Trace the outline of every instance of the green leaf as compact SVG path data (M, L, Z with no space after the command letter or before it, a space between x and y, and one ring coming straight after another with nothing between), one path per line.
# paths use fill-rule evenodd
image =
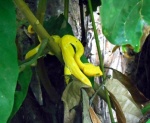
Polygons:
M148 112L150 111L150 102L146 102L148 103L144 104L144 108L143 106L141 110L144 115Z
M59 17L55 16L51 17L49 20L44 23L45 30L46 29L49 33L51 35L59 35L61 37L67 34L73 35L73 33L72 29L70 25L66 20L64 16L64 15L61 14Z
M146 123L150 123L150 119L149 118L147 122L146 120Z
M11 120L11 119L19 109L25 98L28 91L29 84L32 76L32 72L30 67L27 68L22 72L19 74L18 83L19 88L20 89L16 90L15 95L15 97L13 109L11 113L11 115L9 119Z
M76 78L72 77L72 82L69 83L65 89L62 96L62 100L64 103L64 123L72 123L74 121L75 115L75 107L78 106L81 98L81 88L88 88L90 87L84 84L78 80Z
M148 0L123 0L125 1L117 0L102 0L102 5L100 11L101 18L102 24L102 29L104 34L109 41L114 44L119 46L129 44L133 47L135 52L139 52L146 38L149 33L150 28L149 24L150 26L150 11L149 7L150 5L150 1Z
M89 103L89 99L88 95L84 89L81 89L82 95L83 111L82 113L83 121L82 119L83 123L92 123L90 118L89 109L90 108Z
M16 32L16 21L15 8L13 3L12 0L3 0L5 1L1 1L0 6L0 47L0 51L1 55L0 56L0 122L2 123L6 123L9 116L12 110L14 101L14 95L17 81L19 70L18 68L17 53L15 42Z

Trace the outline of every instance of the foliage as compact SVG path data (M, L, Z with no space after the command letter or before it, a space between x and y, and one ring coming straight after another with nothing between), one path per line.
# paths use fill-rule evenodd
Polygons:
M17 52L15 44L16 30L16 19L15 8L11 0L7 0L5 1L1 1L0 8L0 18L1 16L0 23L0 50L1 54L0 61L0 119L1 123L6 123L9 116L12 110L14 102L14 96L17 80L19 71L18 69Z
M132 80L131 79L120 72L116 70L113 69L113 75L114 79L118 79L120 83L122 83L127 89L130 93L131 93L132 97L137 104L137 105L141 106L139 105L146 103L148 100L149 99L145 98L145 96L140 92L136 86L137 85L134 85Z
M109 91L109 93L111 93L112 100L114 100L115 97L118 102L118 104L114 106L116 107L120 107L119 111L118 108L116 111L117 117L121 117L119 118L117 118L123 120L121 121L117 121L120 123L123 121L125 121L129 123L138 122L140 118L142 115L141 110L140 112L140 107L137 106L133 100L132 96L130 94L126 88L116 79L108 79L106 82L106 87Z
M52 50L55 55L62 64L64 64L62 56L60 47L55 43L50 35L58 35L61 37L67 34L73 35L72 27L68 22L63 14L56 16L51 17L48 21L45 21L43 27L42 25L44 17L43 13L46 9L42 10L41 8L46 8L46 0L45 2L38 12L38 17L40 20L38 21L26 4L21 0L14 0L15 4L10 0L6 0L1 2L0 9L0 27L0 50L1 54L0 61L0 74L1 72L0 81L0 122L3 123L10 122L12 118L19 109L23 102L27 94L30 82L32 75L31 67L29 67L31 61L35 62L39 57L38 55L28 60L21 61L23 68L19 69L18 61L21 62L17 57L17 50L15 40L17 27L16 22L15 3L18 8L22 10L23 13L37 34L37 36L40 36L43 42L48 39L49 43L43 49L39 51L43 53L43 56ZM64 107L64 123L77 122L81 121L84 123L99 123L101 122L94 111L92 107L93 102L89 99L93 99L97 95L104 99L108 104L110 108L115 108L118 122L122 123L126 122L128 118L125 116L125 112L130 113L123 109L125 100L128 102L128 106L132 107L136 110L135 104L137 106L140 113L140 106L148 101L144 96L137 88L128 77L117 71L113 69L113 79L106 81L105 71L103 70L104 74L102 79L103 81L100 86L94 82L94 77L90 78L91 83L92 81L93 88L90 88L86 85L82 83L71 75L70 82L64 90L61 98L56 94L58 97L57 101L63 100ZM149 9L150 1L146 0L141 1L139 0L126 1L108 0L109 1L102 0L102 6L100 10L100 15L102 20L102 24L103 32L107 39L112 43L123 47L129 44L133 47L134 51L139 52L145 40L149 31L149 21L150 17L149 15L150 11ZM92 1L91 9L88 5L89 2L82 1L82 4L84 4L88 7L87 14L93 15L90 13L96 10L97 6L101 5L101 1L100 0ZM50 82L45 70L43 70L44 74L40 76L40 80L45 82L43 88L47 91L50 88L55 91L52 84L45 84L46 82ZM81 60L85 63L89 62L86 57L82 56ZM105 92L103 88L104 84L107 88L108 94L107 93L105 98ZM101 58L100 66L104 68L103 62ZM45 67L40 67L40 71L42 74L42 69L46 69ZM123 95L127 93L131 94L128 98L128 95ZM101 53L98 56L102 58ZM109 103L109 97L112 100ZM115 96L120 93L119 97ZM51 95L51 91L49 91L49 95ZM52 99L54 102L55 104L55 99ZM113 104L113 107L109 104ZM47 87L49 85L52 87ZM67 10L65 11L68 14ZM117 91L121 89L121 91Z
M73 121L75 118L75 112L79 110L76 110L76 108L79 104L81 99L81 91L79 91L83 88L88 88L88 86L82 83L78 80L76 78L72 77L72 82L70 82L64 91L62 96L62 100L64 103L64 122L67 123L73 122ZM77 113L79 113L78 111Z
M25 98L28 91L29 84L31 79L32 73L31 68L29 67L27 68L19 74L18 81L18 85L16 86L19 86L19 89L16 89L15 94L14 100L14 104L13 109L9 118L10 119L12 118L19 109L23 102Z
M73 33L72 29L70 25L66 20L63 14L60 14L58 17L56 16L51 17L49 20L44 23L45 29L50 33L48 34L55 35L59 35L61 37L65 35L66 34L74 35L73 34Z
M149 23L150 18L149 14L150 12L149 8L150 2L149 0L144 0L142 1L138 0L134 0L130 1L126 0L122 2L123 1L114 0L110 0L107 2L104 0L102 0L102 5L100 10L101 14L101 18L102 22L103 32L107 39L112 43L120 46L130 44L133 48L135 52L139 52L146 38L149 33L149 29L150 21Z
M88 95L84 89L81 90L82 94L82 98L83 108L83 112L82 113L83 117L82 115L83 119L82 122L85 123L92 123L90 117L89 111L90 105L89 106L90 102L89 104L89 99Z

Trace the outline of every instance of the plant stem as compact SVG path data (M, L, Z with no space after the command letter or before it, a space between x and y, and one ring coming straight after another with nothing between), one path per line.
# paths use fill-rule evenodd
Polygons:
M110 100L109 94L106 88L104 88L107 102L108 104L109 113L111 120L112 123L115 123L114 116L113 118L112 108Z
M40 22L43 26L44 17L46 9L47 4L47 0L39 0L37 11L36 15L37 19L39 19Z
M39 55L40 57L43 51L47 45L48 41L48 39L46 39L43 41L42 42L38 51L36 55L32 57L29 61L24 63L19 66L20 70L20 72L24 70L27 66L29 66L34 63L36 62L39 57Z
M37 71L40 78L41 82L47 93L48 94L51 101L56 104L59 102L60 96L59 95L52 84L48 76L48 74L46 70L46 66L45 66L43 58L39 59L38 60L37 67Z
M32 26L35 32L39 35L42 40L44 39L48 39L49 41L48 40L48 45L49 49L54 53L52 54L56 54L54 55L59 59L61 63L64 63L63 60L60 47L54 42L54 40L48 33L40 23L39 21L33 14L29 8L23 0L13 0L14 2L17 6L22 12Z
M68 22L68 18L69 8L69 0L64 0L64 16L67 22Z
M57 92L51 83L50 78L49 80L48 74L46 70L45 63L44 65L44 60L45 59L42 58L38 59L38 60L36 68L37 73L40 79L41 84L42 84L46 91L49 96L50 100L54 103L57 104L60 98ZM43 26L44 17L46 9L47 1L48 0L40 0L38 4L38 6L36 15L37 19L39 19L40 22Z
M90 16L92 21L92 25L94 30L94 34L96 42L96 44L98 52L99 59L100 63L100 67L103 73L103 77L102 75L103 78L103 82L104 81L106 77L104 69L104 66L103 59L100 47L98 36L95 23L93 13L91 2L91 0L88 0L88 4L90 12ZM106 88L104 88L107 102L109 110L111 121L112 122L114 122L114 119L112 113L112 106L111 106L109 94Z
M99 86L97 84L98 90L97 88L94 94L90 100L90 107L92 105L93 101L96 96L97 94L98 96L98 94L102 89L103 91L102 87L103 89L103 84ZM106 97L104 95L106 94L103 94L103 97ZM102 93L101 92L101 94L102 94ZM103 99L103 98L102 97L102 99Z
M100 67L103 73L103 78L105 78L104 67L102 54L100 48L100 46L97 32L95 23L93 13L91 2L91 0L88 0L88 4L90 12L90 16L92 21L92 25L94 30L94 34L96 42L97 49L99 57L100 65Z

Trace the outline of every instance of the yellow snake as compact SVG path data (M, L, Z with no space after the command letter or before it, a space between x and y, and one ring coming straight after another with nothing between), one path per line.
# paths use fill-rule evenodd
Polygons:
M82 82L90 86L92 86L90 80L84 75L91 76L101 76L102 74L102 73L99 67L97 66L92 65L94 64L88 63L82 63L80 59L84 52L84 48L80 41L75 37L71 35L66 35L62 37L60 42L60 46L62 51L63 58L65 62L66 67L70 70L71 74L72 74ZM72 50L75 50L74 54L73 52L72 54Z
M65 63L65 70L64 68L65 73L63 74L68 75L72 74L73 75L82 82L87 85L91 87L92 86L90 80L86 77L89 76L101 76L102 74L101 70L100 70L99 66L94 66L93 64L89 63L82 63L80 59L84 52L84 48L80 41L75 37L71 35L66 35L61 38L57 35L55 35L51 37L53 37L55 42L60 46L62 53L63 58ZM40 43L38 46L31 50L26 54L25 59L27 59L36 54L37 53L40 46ZM39 41L41 41L40 38L41 37L38 37ZM53 53L49 52L50 55L53 55L51 54Z

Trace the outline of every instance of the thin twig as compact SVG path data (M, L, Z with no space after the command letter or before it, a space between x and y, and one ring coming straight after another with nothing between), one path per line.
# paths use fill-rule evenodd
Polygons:
M46 47L49 40L47 39L45 39L41 44L39 49L36 55L34 56L28 61L24 63L19 66L20 70L20 72L23 71L26 67L31 65L37 61L37 60L41 55L43 51Z
M64 16L67 22L68 22L68 18L69 8L69 0L64 0Z

